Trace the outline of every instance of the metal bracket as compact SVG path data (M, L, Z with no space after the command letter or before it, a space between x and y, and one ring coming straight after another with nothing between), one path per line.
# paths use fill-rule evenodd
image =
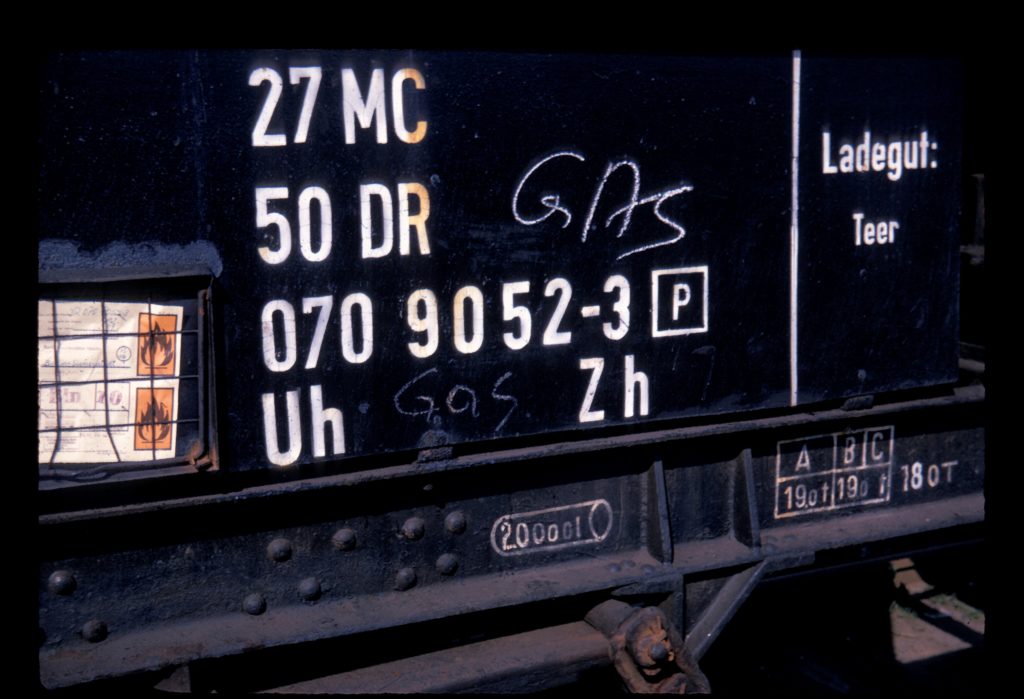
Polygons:
M669 694L706 693L710 691L707 680L690 653L685 649L681 635L662 610L655 607L634 608L623 602L611 600L594 607L584 619L604 634L610 643L609 654L616 669L631 693L664 693Z

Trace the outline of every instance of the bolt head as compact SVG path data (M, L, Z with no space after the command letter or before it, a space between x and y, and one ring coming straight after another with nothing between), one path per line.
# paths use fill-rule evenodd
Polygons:
M105 639L109 633L106 625L103 621L96 619L91 619L84 624L81 630L82 635L84 639L91 643L99 642Z
M300 581L298 588L298 592L301 598L307 601L313 601L319 598L321 594L321 590L320 581L315 577L308 577Z
M250 615L260 615L266 611L266 601L263 595L259 593L252 593L243 599L243 610Z
M634 631L629 643L630 651L637 665L644 671L655 671L657 666L673 660L673 653L668 636L668 631L663 626L660 619L653 618L645 621L644 625Z
M350 528L345 527L336 531L332 537L332 543L335 548L339 550L352 550L356 545L357 541L355 532Z
M457 557L450 553L445 553L438 557L436 564L436 568L439 573L443 575L452 575L457 571L459 562Z
M461 511L454 511L447 515L445 519L445 527L448 532L455 534L460 534L465 531L467 524L466 515Z
M402 526L401 533L404 538L411 541L418 540L422 538L425 532L425 523L423 519L419 517L411 517L404 522Z
M416 584L417 579L415 571L411 568L402 568L397 573L395 579L395 589L402 591L409 589Z
M656 662L661 663L668 659L670 651L665 642L661 642L652 645L649 650L650 657Z
M57 570L50 575L47 582L48 589L51 593L61 595L69 595L77 588L77 582L75 576L68 570Z
M268 544L266 551L267 557L271 560L277 562L283 562L289 560L292 554L292 547L290 541L284 538L276 538Z

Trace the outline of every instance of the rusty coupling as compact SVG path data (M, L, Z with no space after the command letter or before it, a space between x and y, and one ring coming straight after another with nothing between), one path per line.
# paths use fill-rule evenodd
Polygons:
M631 693L707 693L709 689L707 680L688 651L684 647L680 633L662 611L656 607L634 608L621 601L611 600L598 605L588 613L585 620L604 634L610 645L610 658Z

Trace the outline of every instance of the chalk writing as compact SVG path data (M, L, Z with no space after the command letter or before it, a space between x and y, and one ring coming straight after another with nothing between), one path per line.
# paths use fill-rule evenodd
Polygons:
M459 415L475 419L481 416L480 397L476 389L468 385L456 383L445 393L441 391L444 397L436 400L426 381L428 377L440 373L435 366L420 373L401 387L393 397L393 405L398 413L411 417L423 416L429 426L439 427L442 421L441 414L445 407L451 416ZM498 392L504 383L513 376L512 372L506 371L492 385L488 397L498 403L512 404L493 429L494 434L500 433L519 404L518 399L512 395ZM423 391L421 395L412 395L412 390Z
M592 195L580 233L581 242L586 243L591 232L610 229L616 218L620 219L615 237L622 238L630 229L634 212L638 207L653 204L653 212L656 218L675 232L671 237L639 245L618 255L616 261L641 252L677 243L685 237L686 231L682 224L667 214L661 207L675 196L694 190L692 185L682 182L646 195L641 195L641 169L638 162L628 157L608 163ZM542 193L537 201L547 210L532 217L525 216L521 209L519 200L525 185L544 165L556 159L569 157L585 163L586 157L579 152L567 150L553 153L544 157L532 166L517 182L512 199L512 212L515 219L523 225L532 226L543 222L556 214L562 217L562 229L568 228L573 220L572 210L565 205L561 194ZM631 175L631 187L629 196L624 204L607 215L603 222L595 222L596 214L607 184L614 173L625 167Z

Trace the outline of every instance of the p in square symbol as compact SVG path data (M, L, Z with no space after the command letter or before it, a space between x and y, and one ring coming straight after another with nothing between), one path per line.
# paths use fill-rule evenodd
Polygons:
M652 320L651 331L652 337L660 337L704 333L708 331L708 265L670 269L657 269L651 271L651 285L652 301L651 308Z

